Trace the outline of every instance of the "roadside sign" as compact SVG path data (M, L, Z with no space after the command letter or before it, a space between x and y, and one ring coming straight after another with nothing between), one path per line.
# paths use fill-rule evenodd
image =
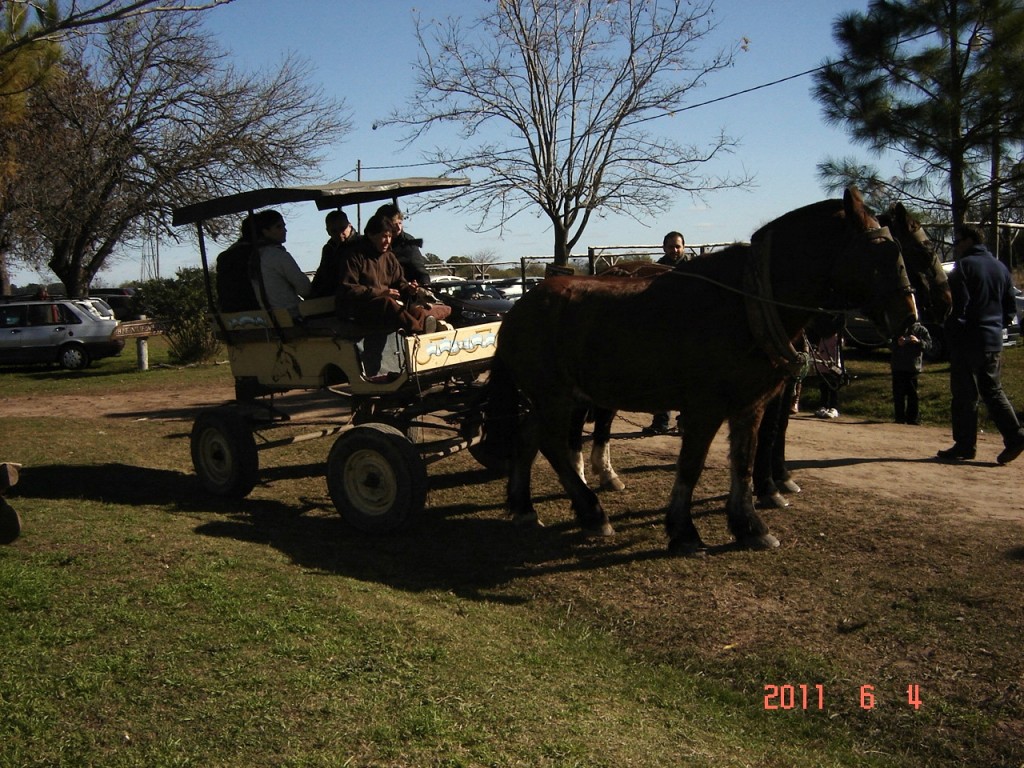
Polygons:
M166 324L160 321L154 320L139 320L122 322L115 328L112 337L115 338L147 337L164 334L166 331Z

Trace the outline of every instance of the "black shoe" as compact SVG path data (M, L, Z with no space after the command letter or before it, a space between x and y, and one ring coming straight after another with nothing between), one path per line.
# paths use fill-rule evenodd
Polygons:
M1019 456L1024 450L1024 435L1018 435L1015 440L1008 445L997 457L997 463L1001 465L1008 464Z
M966 448L955 444L951 448L937 451L937 456L939 459L952 461L973 460L976 455L976 448ZM1018 449L1018 454L1021 452Z

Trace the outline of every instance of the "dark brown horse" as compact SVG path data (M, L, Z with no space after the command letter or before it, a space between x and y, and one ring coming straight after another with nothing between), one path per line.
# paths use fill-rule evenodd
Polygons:
M937 253L926 232L918 220L911 215L901 203L896 203L878 217L881 225L889 228L893 236L900 244L911 284L913 288L921 321L927 324L941 325L952 308L952 298L947 277Z
M589 534L610 535L613 531L599 500L578 475L567 450L573 411L581 402L603 408L642 411L678 410L686 413L686 430L666 519L670 552L691 553L705 548L691 518L692 495L713 438L725 419L730 425L731 489L726 509L730 530L742 546L771 549L779 543L754 511L750 483L756 433L766 401L778 391L787 372L804 363L792 345L815 312L880 302L892 329L906 328L917 316L897 244L864 207L857 190L848 190L843 201L827 200L786 214L756 232L750 245L735 245L651 278L552 277L522 298L504 319L489 383L488 440L509 440L512 449L508 485L509 512L516 520L537 521L531 497L531 469L539 449L548 459L569 496L578 522ZM526 402L526 414L520 419L520 395Z
M881 226L888 227L893 238L899 243L921 321L931 325L933 340L941 331L941 324L951 308L952 299L947 277L936 252L922 225L901 203L896 203L885 213L877 216ZM626 487L612 466L610 446L611 426L616 412L598 408L584 408L577 409L574 414L570 437L571 457L582 479L586 480L583 452L583 428L588 417L594 422L590 459L591 469L601 490L621 491ZM670 270L670 266L641 261L619 262L600 272L599 276L640 277L652 277ZM877 318L881 324L885 319Z

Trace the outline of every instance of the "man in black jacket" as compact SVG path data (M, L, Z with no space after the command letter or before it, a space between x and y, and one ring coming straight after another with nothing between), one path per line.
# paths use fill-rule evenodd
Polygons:
M389 223L392 233L392 243L391 248L403 268L405 279L411 283L415 282L420 286L427 286L430 282L430 275L426 268L426 262L421 250L424 240L412 236L404 231L404 217L398 206L394 204L385 204L379 207L375 215L383 216Z
M352 244L355 233L346 214L340 210L329 211L325 218L325 227L330 239L322 248L321 261L313 279L311 298L335 295L338 288L345 245Z
M951 411L954 446L938 452L939 459L957 461L974 459L976 452L977 414L979 398L985 402L991 419L1003 438L1004 450L996 457L999 464L1010 463L1024 451L1024 434L1013 407L1002 389L1000 371L1003 330L1016 313L1012 282L1008 268L987 250L983 230L968 224L957 227L954 244L957 260L949 280L953 298L953 308L945 323L945 331L950 353L950 387L952 396Z

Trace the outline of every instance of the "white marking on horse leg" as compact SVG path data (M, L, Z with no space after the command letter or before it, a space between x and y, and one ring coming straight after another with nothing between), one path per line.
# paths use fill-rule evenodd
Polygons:
M575 469L576 473L585 484L586 482L585 467L585 463L583 459L582 451L570 451L570 462Z
M626 487L615 471L612 465L609 444L600 445L596 443L592 447L591 460L592 470L599 479L601 489L606 490L621 491Z

